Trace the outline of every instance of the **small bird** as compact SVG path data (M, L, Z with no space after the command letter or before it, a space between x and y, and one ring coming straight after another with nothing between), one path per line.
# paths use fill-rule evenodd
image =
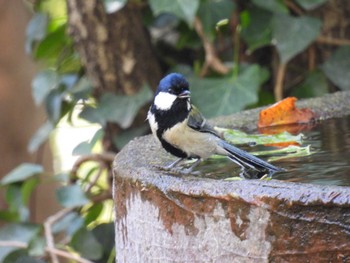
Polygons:
M149 122L153 135L159 140L164 149L173 155L180 158L166 168L171 170L183 160L188 159L197 159L192 166L185 170L184 173L190 173L194 167L198 165L201 160L206 159L214 154L226 156L241 167L241 177L250 178L255 177L259 178L265 175L272 176L275 172L283 170L248 153L230 144L220 137L218 133L213 127L208 124L206 120L200 112L190 101L190 93L188 81L180 73L171 73L164 77L160 82L156 91L153 102L148 112L147 118Z

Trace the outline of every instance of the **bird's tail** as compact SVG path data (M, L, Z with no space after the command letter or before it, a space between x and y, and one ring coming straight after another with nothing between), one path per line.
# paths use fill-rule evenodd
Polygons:
M272 174L279 171L284 171L284 169L275 166L257 157L226 142L222 140L221 141L221 145L224 150L228 152L228 156L232 161L245 168L249 168L259 172L266 172L271 175Z

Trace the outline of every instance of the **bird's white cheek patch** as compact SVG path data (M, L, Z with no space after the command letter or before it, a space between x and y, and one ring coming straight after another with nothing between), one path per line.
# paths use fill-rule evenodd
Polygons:
M169 93L163 92L161 92L155 97L154 104L157 108L157 109L162 110L169 110L172 106L177 97L174 95Z

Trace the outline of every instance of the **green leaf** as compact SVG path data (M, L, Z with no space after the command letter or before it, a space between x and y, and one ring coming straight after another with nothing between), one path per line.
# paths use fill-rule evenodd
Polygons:
M27 259L28 255L28 253L26 249L18 249L18 248L14 251L13 251L6 256L3 261L0 262L5 263L16 263L18 262L23 263L22 259Z
M282 149L275 150L269 151L271 152L267 154L271 154L282 153L285 155L273 156L268 159L269 162L272 161L280 160L285 159L298 157L302 157L309 156L315 153L315 152L311 150L311 145L303 146L304 147L291 145L287 147ZM252 153L255 154L257 153Z
M194 104L197 105L204 115L208 118L223 115L227 115L241 110L248 105L257 102L258 98L257 94L261 83L261 75L262 69L257 65L252 65L247 68L235 79L231 77L226 78L190 79L191 86L191 90L193 97Z
M45 99L51 91L52 90L56 88L58 84L58 76L54 71L50 70L46 70L39 72L34 78L32 82L32 94L36 105L39 105L43 103Z
M198 11L198 15L200 18L205 32L208 36L212 35L218 22L221 20L225 19L229 19L235 7L234 3L232 1L228 0L206 0L200 4Z
M151 9L154 14L154 15L158 15L162 13L169 13L173 14L187 22L187 23L190 27L192 25L197 11L199 6L199 0L193 0L189 1L183 0L151 0L149 1Z
M328 1L326 0L295 0L301 7L307 10L311 10L316 8L322 5Z
M130 127L140 108L153 98L153 93L148 86L144 86L137 94L130 96L117 96L113 94L109 93L103 94L100 100L97 108L87 108L82 112L80 116L90 121L98 121L102 125L104 125L106 121L118 123L123 129Z
M103 249L106 255L110 255L109 254L112 250L115 244L115 234L114 223L105 223L99 225L95 227L92 231L95 237L102 246Z
M31 139L28 145L28 151L31 153L35 152L41 145L43 143L48 139L51 132L54 128L54 125L49 121L47 121L44 125L40 127Z
M84 225L84 220L78 213L74 211L69 213L59 220L53 224L52 229L53 233L56 234L60 232L65 231L67 235L71 235L74 233Z
M29 217L29 210L27 206L23 203L23 199L21 191L21 186L16 184L12 184L7 187L6 196L6 201L8 206L8 210L16 214L16 218L17 222L23 222L28 221Z
M34 57L37 59L46 59L44 60L49 61L51 60L56 61L60 54L63 50L67 46L69 42L69 38L66 33L66 25L61 25L52 32L46 35L44 39L40 42L36 48Z
M78 100L83 98L87 98L90 93L92 92L93 88L92 84L91 83L88 79L88 78L84 76L85 77L81 77L78 81L72 88L70 91L71 94L73 94L75 99Z
M305 98L318 97L328 93L328 85L327 80L325 76L322 72L318 71L314 71L307 74L305 80L300 84L294 88L293 89L291 95L296 97L299 98Z
M252 0L253 3L257 6L263 9L270 11L274 13L284 13L284 14L288 13L288 9L284 3L284 1L282 0Z
M24 255L22 255L16 259L15 263L46 263L46 262L40 259L35 258L30 256ZM14 262L13 259L9 259L9 262L8 263L12 263ZM8 262L5 262L3 263L7 263Z
M32 194L36 187L39 183L39 178L34 178L36 177L28 179L22 184L21 189L22 201L24 205L28 205Z
M36 13L33 17L28 24L26 31L26 38L25 49L28 54L32 54L32 48L34 43L41 40L45 37L49 20L48 15L43 13Z
M291 16L285 15L275 15L272 22L273 34L273 42L276 46L282 63L286 63L287 62L296 55L306 49L308 45L312 43L316 39L320 32L321 26L322 24L320 20L316 18L305 16L300 17L296 18Z
M87 214L85 216L85 224L88 225L96 220L99 216L103 210L104 205L101 203L96 203L88 209Z
M42 256L45 254L45 250L46 242L45 238L41 237L37 237L33 239L32 239L30 243L29 244L29 255L31 256L35 256L37 257Z
M332 55L321 67L326 76L338 87L343 90L350 90L350 73L349 75L350 69L350 47L344 46L336 50Z
M88 141L84 141L78 144L73 150L72 154L73 156L90 154L98 141L101 141L104 135L104 133L103 129L98 129L92 138Z
M248 44L249 48L249 52L252 52L257 49L261 47L266 46L271 44L272 36L272 32L271 23L273 18L273 14L269 12L262 9L256 8L248 10L246 14L249 15L249 20L248 24L242 27L241 35L244 41Z
M40 227L36 225L30 224L11 224L1 227L0 229L0 240L5 241L18 241L26 243L28 243L39 233ZM13 251L17 250L17 248L8 246L10 247L0 247L0 262L3 262L4 259L7 255Z
M254 145L263 145L279 143L294 142L298 142L296 143L302 144L303 140L303 134L293 135L287 132L280 133L271 135L261 134L248 134L239 130L229 129L216 127L216 130L220 131L223 135L226 140L231 143L236 145L249 144L254 143Z
M21 182L33 176L43 173L43 168L41 165L28 163L23 163L14 169L1 179L1 183L2 185L6 185L11 184L17 182Z
M118 134L114 139L113 137L113 142L118 149L122 149L129 141L138 136L144 135L149 129L149 126L146 124L139 127L135 127L130 129L125 130L119 133Z
M49 118L52 123L57 123L61 116L62 108L63 96L62 92L57 89L55 89L51 91L46 98L45 105L46 111Z
M57 190L57 196L58 200L63 207L75 207L82 206L88 203L89 201L82 189L81 189L79 185L72 185L68 186L65 186L58 189Z
M92 232L87 230L87 229L82 228L74 234L70 244L82 257L92 260L97 260L101 258L103 254L103 249L101 245L96 239Z

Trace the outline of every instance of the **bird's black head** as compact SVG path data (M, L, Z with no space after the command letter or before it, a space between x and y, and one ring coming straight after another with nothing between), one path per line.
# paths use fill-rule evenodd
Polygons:
M178 97L179 98L187 98L190 96L189 87L188 81L184 78L184 76L178 73L170 73L161 80L158 87L156 94L156 95L161 92L169 93Z

